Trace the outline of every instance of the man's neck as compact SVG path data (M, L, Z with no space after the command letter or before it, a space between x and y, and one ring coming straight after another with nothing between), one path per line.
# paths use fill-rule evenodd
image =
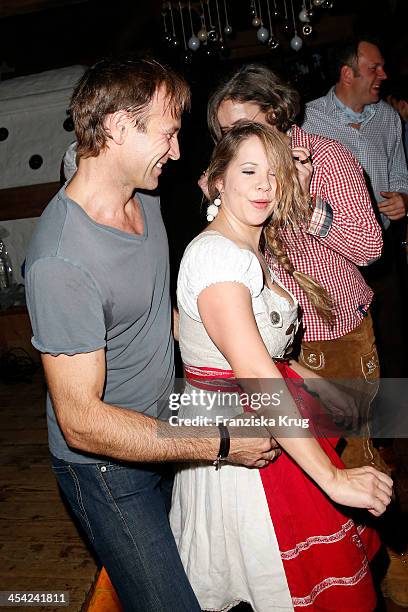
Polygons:
M133 189L123 186L116 180L111 178L116 176L114 171L111 167L109 172L101 173L94 168L92 164L80 164L78 170L66 189L67 196L78 204L92 220L99 224L114 228L126 233L141 235L144 231L144 218L139 200Z
M366 106L356 101L353 96L351 92L344 87L338 82L335 87L334 92L337 98L346 106L352 110L357 113L362 113L365 107Z
M126 206L131 199L134 189L121 183L119 174L110 160L100 154L98 157L93 157L82 159L79 162L77 171L73 178L66 188L66 194L80 206L84 209L87 214L95 220L100 222L100 218L105 218L111 216L118 216L124 211Z

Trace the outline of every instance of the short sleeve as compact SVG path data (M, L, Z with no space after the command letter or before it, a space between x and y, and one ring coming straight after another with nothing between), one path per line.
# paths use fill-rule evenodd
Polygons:
M187 248L182 260L178 277L177 292L178 303L189 316L196 320L200 320L197 305L197 299L202 290L213 284L224 282L238 282L244 284L249 290L252 297L257 297L263 289L263 273L258 260L252 252L240 248L232 241L220 235L208 234L204 233L194 240Z
M32 344L41 352L55 355L62 354L70 355L91 352L104 347L106 343L105 337L106 333L102 301L92 278L83 270L72 263L57 257L48 257L35 261L28 271L26 282L27 304L30 316L33 332Z

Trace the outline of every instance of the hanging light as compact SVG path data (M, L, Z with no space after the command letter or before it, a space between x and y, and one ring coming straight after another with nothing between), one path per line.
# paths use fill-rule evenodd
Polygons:
M228 36L232 34L232 28L230 24L228 16L226 0L222 0L224 1L224 6L225 18L226 24L224 28L224 33Z
M309 18L309 20L313 19L314 15L313 4L312 5L312 0L309 0L309 9L307 10L307 14Z
M297 32L296 23L293 4L293 0L289 0L291 1L292 16L295 35L293 37L290 42L290 45L293 50L298 51L302 48L303 44L303 42L302 38L298 36Z
M276 0L273 0L274 4L274 9L273 7L272 15L275 20L280 18L280 13L277 7L277 5Z
M185 32L183 13L183 12L180 0L179 3L179 10L181 25L183 40L184 47L184 51L182 57L183 62L187 64L191 63L192 59L192 52L187 46L187 42Z
M309 17L309 12L306 7L306 0L303 0L303 7L299 14L299 19L302 23L306 24L302 26L302 32L305 36L309 36L312 32L312 27L309 23L310 18Z
M309 17L306 9L305 0L304 0L302 8L298 16L300 21L304 23L310 22L309 21Z
M252 21L252 25L255 27L259 27L261 24L261 19L259 18L256 4L256 0L251 0L251 7L250 11L252 16L253 16Z
M221 50L224 50L223 37L222 27L220 14L219 5L219 0L215 0L217 16L218 26L218 32L220 47Z
M279 45L279 41L278 40L274 35L273 31L271 15L270 6L269 0L267 0L267 6L268 14L269 26L270 36L267 42L268 46L273 50L277 49Z
M213 26L213 22L210 9L210 0L207 0L207 9L208 13L209 21L208 42L209 41L213 43L217 42L219 37L216 29L214 25Z
M264 27L262 18L261 5L261 0L259 0L259 15L261 27L257 30L257 36L258 40L262 43L266 43L268 41L269 37L269 31Z
M208 33L206 27L205 17L205 13L203 4L202 0L200 0L201 10L200 21L201 19L201 27L197 34L198 39L202 42L204 43L207 41Z
M189 16L191 32L191 35L188 41L188 46L191 51L196 51L199 49L200 45L200 41L198 37L194 34L194 30L193 25L191 7L191 3L190 0L188 4Z
M288 13L287 9L286 0L283 0L284 6L284 18L283 22L281 26L282 29L285 34L289 34L291 28L290 23L288 17Z
M172 6L171 2L168 2L168 5L170 13L172 26L172 35L170 43L172 47L177 48L179 47L180 43L176 35L174 19L173 13Z
M165 43L169 44L171 40L171 36L169 32L167 27L166 16L166 8L164 5L161 13L163 21L163 31L164 29L163 35L163 39Z

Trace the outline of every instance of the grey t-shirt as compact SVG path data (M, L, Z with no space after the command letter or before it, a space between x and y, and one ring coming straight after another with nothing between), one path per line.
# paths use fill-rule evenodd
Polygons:
M159 197L138 193L144 220L144 235L134 235L94 222L78 204L68 198L63 187L46 208L40 219L29 248L26 261L26 278L27 302L33 329L32 343L39 351L53 355L87 353L106 347L106 382L103 399L110 404L135 410L160 418L161 408L172 389L174 373L173 342L171 334L171 314L169 290L169 262L167 238L161 215ZM47 396L47 412L50 450L57 458L80 463L96 462L99 458L69 448L56 420L50 397Z

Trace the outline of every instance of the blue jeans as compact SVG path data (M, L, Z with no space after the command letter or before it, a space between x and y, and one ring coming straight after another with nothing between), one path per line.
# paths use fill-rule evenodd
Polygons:
M171 501L172 467L161 464L132 464L109 461L105 463L83 464L68 463L52 456L53 470L60 486L73 511L83 527L100 560L106 568L124 609L129 612L200 612L200 608L183 568L169 523L167 515Z

